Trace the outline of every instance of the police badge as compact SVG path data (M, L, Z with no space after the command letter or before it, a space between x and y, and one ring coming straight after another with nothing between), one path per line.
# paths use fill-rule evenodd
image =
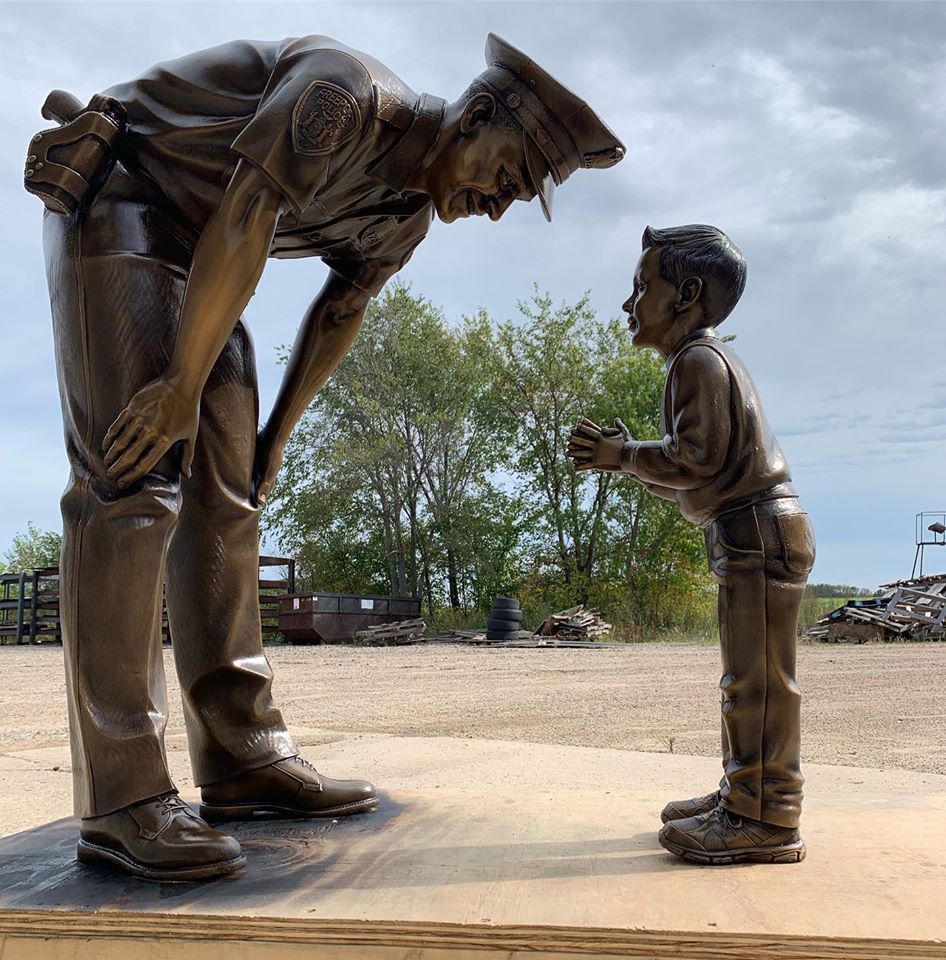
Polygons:
M324 81L316 81L310 85L294 107L292 118L292 140L294 152L301 155L314 156L329 154L353 136L361 125L360 111L357 103L350 93L335 84Z

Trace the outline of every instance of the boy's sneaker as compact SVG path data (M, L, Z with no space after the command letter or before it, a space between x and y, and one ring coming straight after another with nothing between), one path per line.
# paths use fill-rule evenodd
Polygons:
M716 792L700 797L679 801L672 801L663 808L660 815L662 823L693 817L711 811L719 804L720 794L718 790Z
M736 816L721 805L711 811L689 818L666 823L659 832L658 840L665 849L691 862L707 865L719 865L749 862L774 863L797 863L805 857L806 848L797 828L788 828Z

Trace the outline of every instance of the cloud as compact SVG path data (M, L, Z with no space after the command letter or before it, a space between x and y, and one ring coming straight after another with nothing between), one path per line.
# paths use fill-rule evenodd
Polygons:
M482 69L484 36L493 29L526 51L592 104L626 143L627 159L609 171L579 171L557 193L554 223L546 224L534 205L517 204L500 223L436 224L403 275L455 319L482 305L499 321L515 316L517 299L529 296L533 281L557 298L577 299L588 288L600 313L615 316L626 295L644 224L716 223L731 234L749 258L748 290L726 326L756 379L820 534L816 579L872 583L904 573L891 565L901 537L893 519L872 555L846 549L845 539L864 513L892 519L942 505L939 479L946 469L939 412L946 407L946 327L939 319L946 199L946 49L946 6L928 3L707 3L136 3L4 4L0 30L5 123L0 128L0 195L4 256L0 265L6 320L0 366L5 406L22 426L23 460L5 473L0 550L30 518L47 527L58 524L58 497L65 475L41 241L39 203L19 188L26 142L44 124L37 111L50 88L63 87L83 97L141 72L153 63L240 36L264 39L322 31L373 54L418 89L452 98ZM293 340L297 320L325 277L321 263L271 262L248 312L257 344L263 410L271 403L278 383L275 346Z

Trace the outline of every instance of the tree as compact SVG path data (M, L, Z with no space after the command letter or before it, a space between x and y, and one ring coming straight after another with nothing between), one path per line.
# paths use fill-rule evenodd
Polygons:
M299 581L312 589L418 595L433 616L447 610L474 615L479 626L495 595L517 594L531 619L579 602L593 602L608 616L646 628L689 625L708 618L713 600L700 533L680 517L675 505L656 499L630 478L604 473L575 473L564 454L567 434L582 414L606 424L619 415L640 439L660 437L659 410L664 381L663 365L655 354L635 350L618 320L599 321L586 296L574 304L555 305L547 293L520 305L522 320L494 326L483 310L450 326L439 309L404 285L393 284L370 306L359 338L305 415L287 447L285 465L264 515L266 527L299 562Z
M676 504L660 499L629 478L619 478L606 510L608 567L601 572L606 583L624 582L624 598L612 600L625 610L630 621L648 629L702 625L712 620L715 588L706 571L705 550L701 531L681 516ZM634 349L618 321L609 321L605 337L619 347L605 359L600 372L600 422L605 424L616 411L635 437L643 440L658 439L664 434L658 419L665 382L664 361L655 351Z
M10 546L5 555L5 568L14 572L20 572L58 565L60 556L62 539L61 534L53 531L44 531L35 526L32 521L28 521L26 530L15 535Z
M287 448L285 468L274 491L266 524L302 559L304 570L321 589L339 589L356 572L376 583L382 572L390 593L423 595L430 610L443 601L458 609L480 595L479 574L495 582L509 556L515 504L494 484L493 469L502 462L508 442L494 384L481 355L490 337L487 320L474 316L457 329L447 327L441 312L406 286L394 283L370 306L361 334L331 380L314 401ZM499 549L487 559L480 554L486 541ZM373 551L376 561L355 562L365 551Z
M526 524L531 533L532 569L530 588L538 593L533 603L559 605L590 602L628 614L635 623L662 628L679 619L705 620L712 593L705 567L701 533L681 517L675 505L658 499L628 477L598 472L576 473L563 455L568 433L582 415L607 425L618 415L641 440L660 438L659 409L665 379L662 361L654 352L634 349L621 321L600 321L591 310L587 294L577 304L554 305L549 295L535 292L531 303L519 305L526 322L500 326L494 356L511 417L518 423L517 452L513 459L523 503L530 508Z
M554 571L562 596L575 601L587 601L600 541L604 512L614 479L606 474L575 474L564 455L566 434L581 415L596 408L600 330L586 294L577 304L554 306L551 296L535 291L531 303L519 302L519 309L526 322L502 324L496 334L492 354L493 366L509 418L517 425L516 444L510 465L519 477L519 487L533 561L534 578L544 579L547 572Z

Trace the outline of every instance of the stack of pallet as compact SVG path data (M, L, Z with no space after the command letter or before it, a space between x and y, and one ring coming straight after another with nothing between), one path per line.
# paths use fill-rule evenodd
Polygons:
M422 617L410 620L369 627L354 634L353 641L356 645L370 646L408 645L415 642L422 637L426 629L426 624Z
M807 636L826 642L849 642L862 643L871 640L888 641L902 639L941 640L946 632L946 573L882 585L885 592L881 597L862 601L853 601L833 611L809 628Z
M591 641L611 633L612 625L604 621L597 611L578 605L550 616L535 632L542 636L554 636L561 640Z

